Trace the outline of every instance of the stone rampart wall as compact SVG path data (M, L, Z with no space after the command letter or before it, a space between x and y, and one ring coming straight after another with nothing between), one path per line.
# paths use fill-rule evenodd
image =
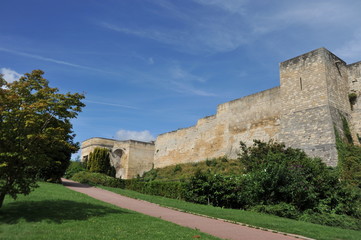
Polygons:
M116 141L97 138L86 140L82 145L82 156L88 155L95 147L100 146L110 148L114 145L113 150L118 177L131 178L148 170L153 167L158 168L176 164L203 161L207 159L225 156L232 158L236 158L240 150L240 140L250 145L254 139L265 141L272 139L283 142L288 146L303 149L308 155L321 157L327 165L336 166L338 159L336 147L336 137L335 130L343 134L343 117L349 122L355 144L361 142L361 62L348 65L342 60L324 48L321 48L280 63L280 86L261 92L219 105L216 114L199 120L195 126L159 135L155 144L132 141L122 141L122 143ZM351 106L349 99L349 93L356 93L358 100Z
M127 173L125 176L126 179L134 178L138 176L142 176L143 173L152 169L154 160L154 145L153 143L149 143L134 141L130 141L129 150L130 155L129 156L129 161L127 169Z
M280 73L282 106L280 141L285 142L287 146L304 149L308 155L321 157L329 165L335 166L337 163L337 152L335 146L334 122L340 119L335 117L331 114L331 106L336 109L345 107L344 94L344 90L339 88L344 79L341 75L344 63L334 63L337 59L327 49L321 48L292 59L291 59L280 64ZM334 78L335 70L340 76ZM342 98L341 102L336 101ZM336 64L340 64L339 68Z
M113 145L118 141L115 140L103 138L95 137L96 138L91 138L86 140L82 142L81 147L81 161L85 161L85 157L86 159L90 153L93 152L96 147L101 147L105 148L112 149Z
M361 62L358 62L347 66L349 71L348 72L349 76L348 81L349 79L350 93L354 93L358 96L355 103L352 107L353 111L351 113L351 124L354 142L356 144L360 144L360 142L359 138L361 138L361 85Z
M102 147L107 148L111 150L110 155L110 161L111 165L115 167L116 173L116 177L126 179L134 178L139 174L140 176L143 172L148 171L152 168L153 164L154 156L154 143L143 142L131 140L123 141L119 141L110 139L102 138L92 138L83 142L81 147L82 151L81 153L82 161L85 161L90 153L97 147Z
M209 158L213 158L225 156L232 158L236 158L240 148L240 140L249 143L254 139L261 139L266 141L272 138L276 138L279 131L279 110L280 106L279 89L278 87L219 105L217 110L217 114L206 118L200 119L195 126L159 135L156 141L155 148L154 166L157 168L182 163L203 161Z

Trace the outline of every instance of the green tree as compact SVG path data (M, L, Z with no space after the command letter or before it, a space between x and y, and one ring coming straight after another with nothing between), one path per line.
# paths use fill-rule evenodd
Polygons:
M75 118L85 105L81 101L84 97L82 94L74 93L61 94L57 88L49 87L49 82L41 76L45 73L39 69L26 74L17 81L8 84L0 75L0 208L2 205L5 195L9 195L15 199L18 194L29 194L33 188L37 187L36 180L41 171L48 167L54 166L53 169L59 170L58 176L64 173L67 164L65 160L70 158L70 153L75 153L78 149L78 144L73 142L74 136L70 119ZM62 167L62 162L66 163Z
M55 145L49 146L47 155L53 160L46 163L39 169L38 177L43 180L53 182L61 182L61 178L70 164L71 155L74 151L74 145L65 145L61 143L59 145ZM71 124L64 124L64 122L57 120L53 119L49 122L49 126L59 128L63 128L67 132L71 132L71 128L72 128ZM71 141L72 135L67 135L69 136L65 136L66 141ZM76 143L76 147L78 147L77 145Z
M318 158L313 158L309 157L300 149L287 148L284 144L271 141L267 143L255 140L253 146L248 147L241 142L242 153L239 158L245 168L244 186L240 198L242 205L251 205L262 204L271 205L283 202L291 204L295 206L300 210L310 209L316 207L321 199L326 199L335 188L339 186L339 181L336 172L329 168Z
M114 167L111 166L110 161L109 153L109 149L97 147L89 154L89 158L87 162L87 169L92 172L104 173L110 176L115 176L115 171Z

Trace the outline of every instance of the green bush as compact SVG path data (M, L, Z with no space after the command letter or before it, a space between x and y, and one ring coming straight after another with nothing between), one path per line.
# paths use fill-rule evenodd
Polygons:
M39 179L44 180L49 182L60 183L61 181L61 177L63 176L71 161L70 161L72 150L71 148L67 147L60 147L58 150L54 145L53 150L46 154L48 154L48 155L52 160L43 165L39 170L38 175L37 175Z
M339 182L336 174L329 168L318 158L310 158L302 151L298 149L286 148L284 144L275 143L271 141L267 143L255 141L253 146L247 147L242 143L243 154L240 156L240 160L244 165L246 169L246 174L244 178L242 190L240 194L240 200L241 206L246 207L259 204L268 205L278 204L284 202L293 205L302 211L308 209L316 207L320 199L325 199Z
M211 166L215 167L217 164L217 159L206 159L206 161L205 161L207 166L210 167Z
M85 166L80 162L77 162L71 161L69 166L66 171L64 175L65 178L69 179L73 177L73 175L79 172L84 171L86 170Z
M158 170L153 168L147 172L144 172L142 177L144 181L150 181L155 180L158 176Z
M123 180L123 188L143 193L145 194L161 196L176 199L184 199L185 191L185 183L178 181L171 181L173 182L165 181L156 181L158 180L146 182L140 179L131 179L127 180Z
M101 185L111 187L124 187L124 182L120 179L114 178L102 173L95 173L84 171L77 173L73 175L72 180L82 183L92 185Z
M349 229L356 230L361 230L361 220L353 218L349 216L344 215L330 214L325 213L321 214L317 213L314 213L308 210L306 214L305 212L302 216L300 216L299 220L313 223L318 224L324 225Z
M182 169L181 165L177 164L177 166L176 164L173 170L173 173L181 172L182 170Z
M211 205L215 206L231 208L235 208L239 207L238 200L238 196L239 190L241 183L240 177L232 176L226 176L219 174L213 174L208 171L207 172L203 172L199 170L195 174L187 183L185 186L186 188L186 194L185 196L187 201L198 203Z
M350 185L355 186L361 189L361 147L345 142L339 137L337 136L336 144L338 152L338 166L340 173L340 178L345 182Z
M353 92L348 95L350 104L351 104L351 108L353 111L353 105L355 105L357 101L358 96L357 93Z
M89 157L87 163L87 169L91 172L103 173L108 175L109 176L114 177L115 175L115 171L114 167L111 166L110 161L109 154L109 150L110 149L97 147L89 155Z
M209 171L203 172L199 171L186 183L186 200L203 204L210 204L214 206L247 209L295 219L305 212L322 215L324 214L343 215L347 217L361 218L361 190L339 179L339 170L327 166L318 158L310 158L302 151L298 149L286 148L284 144L276 143L271 141L267 143L255 141L253 146L247 147L242 143L243 154L239 158L245 169L244 174L236 177L214 174ZM208 160L208 166L213 162Z
M253 211L270 214L282 217L284 217L292 219L297 219L300 215L300 213L297 208L293 205L285 203L278 203L280 204L272 205L258 205L254 206L249 210Z
M361 219L361 189L359 188L348 185L344 185L338 188L336 192L334 196L335 196L334 202L336 202L333 212L337 214L345 214L356 218Z

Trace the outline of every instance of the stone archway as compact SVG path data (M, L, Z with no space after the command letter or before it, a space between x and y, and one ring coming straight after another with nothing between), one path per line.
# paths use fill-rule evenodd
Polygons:
M126 174L126 161L127 155L126 157L125 149L116 148L113 148L110 153L110 159L111 165L115 168L116 172L116 176L117 178L121 178L125 176Z

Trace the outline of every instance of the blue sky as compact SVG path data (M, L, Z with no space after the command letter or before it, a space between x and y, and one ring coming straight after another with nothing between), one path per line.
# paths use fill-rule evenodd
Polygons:
M86 107L72 123L79 142L92 137L114 138L123 140L128 138L146 141L153 139L159 134L194 125L199 118L215 114L217 105L238 98L279 85L279 63L288 59L324 46L350 64L361 60L361 0L296 1L290 0L268 1L250 0L76 0L51 1L47 0L2 0L0 19L0 71L9 82L35 69L42 69L51 86L59 88L61 92L80 92L86 95Z

